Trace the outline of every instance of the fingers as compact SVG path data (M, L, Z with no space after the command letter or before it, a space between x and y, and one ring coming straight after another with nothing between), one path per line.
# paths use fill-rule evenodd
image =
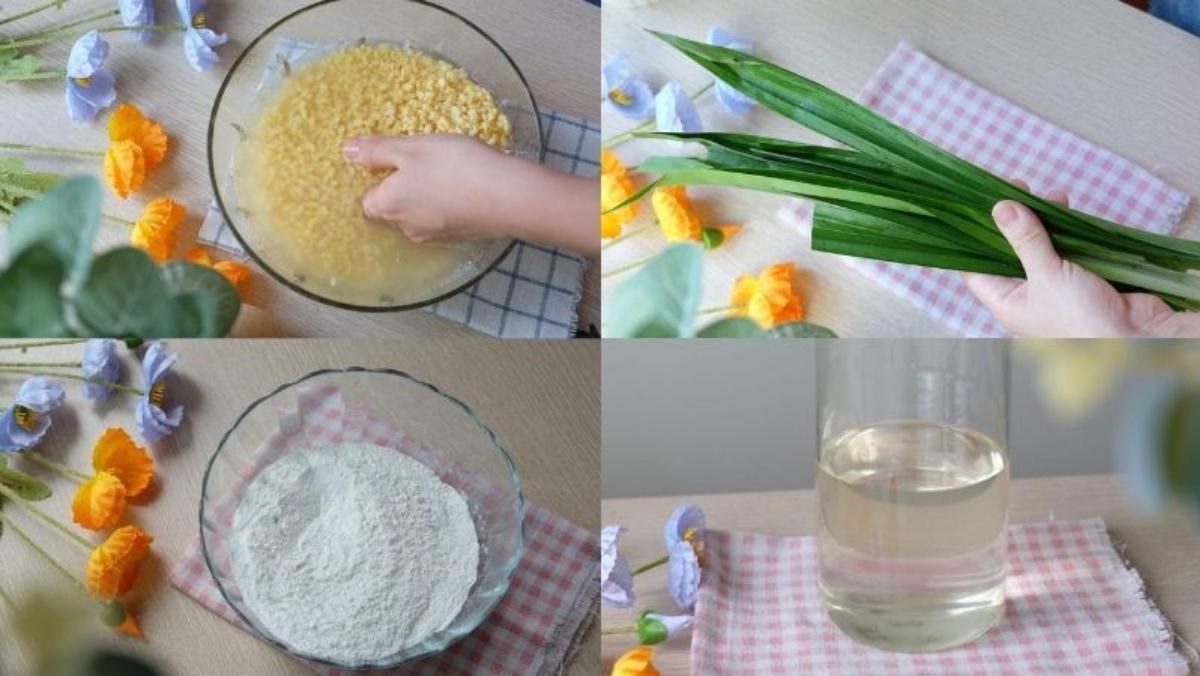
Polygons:
M1006 200L996 204L992 211L992 215L1001 232L1013 248L1025 271L1027 278L1032 279L1051 274L1061 269L1062 261L1055 250L1047 232L1035 214L1027 207L1015 201Z
M1020 303L1018 296L1025 280L1015 278L968 272L962 275L968 288L989 311L1002 322L1012 314L1006 309Z
M350 139L343 145L343 155L349 160L369 168L393 168L399 166L409 139L401 137L373 136L364 136Z

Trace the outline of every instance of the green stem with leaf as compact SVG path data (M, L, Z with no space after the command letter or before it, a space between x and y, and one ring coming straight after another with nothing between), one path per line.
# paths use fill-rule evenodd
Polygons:
M33 462L53 471L57 472L66 478L77 483L82 483L92 479L88 475L56 461L50 459L36 451L28 450L21 453L21 457Z
M4 142L0 142L0 150L26 151L39 154L61 156L71 156L103 158L106 151L69 148L41 145Z
M36 31L5 40L0 40L0 47L13 48L35 46L48 43L57 40L70 30L95 21L110 18L119 15L119 10L104 10L103 12L97 13L60 25L52 25Z
M53 378L64 378L94 384L106 385L114 389L141 396L145 396L145 391L141 389L116 383L113 383L87 377L77 374L19 368L8 368L6 365L0 364L0 373L15 373L34 376L41 376Z
M43 521L71 541L79 546L86 552L90 553L95 545L75 532L46 512L23 498L6 486L0 485L0 494L8 498L21 509ZM11 527L11 521L7 521Z
M653 256L648 258L643 259L619 266L611 270L602 273L602 279L616 276L643 266L655 258Z
M45 549L40 545L27 533L1 511L0 512L0 522L7 526L10 530L26 543L53 567L77 585L86 592L86 586L82 580L68 570L62 565Z
M4 18L0 18L0 25L11 23L37 14L49 9L59 9L70 0L51 0L46 3Z
M652 119L624 132L615 135L603 141L602 140L601 148L611 148L622 144L634 138L637 134L652 129L656 121ZM691 98L696 100L709 91L715 86L715 80L696 92Z
M10 350L19 349L23 351L29 348L59 346L81 344L85 343L88 339L55 339L53 340L46 340L29 342L13 343L6 343L0 344L0 350Z
M653 229L653 226L645 226L626 232L619 236L610 240L602 245L601 250L605 250L622 242L636 236L649 231Z

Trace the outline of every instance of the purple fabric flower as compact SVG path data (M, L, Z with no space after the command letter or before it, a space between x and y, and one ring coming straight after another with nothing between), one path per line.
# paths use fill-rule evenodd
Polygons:
M648 119L654 114L655 98L652 89L645 81L637 77L631 68L628 59L623 55L618 55L602 67L601 74L602 98L612 104L620 114L628 118L640 121Z
M635 625L639 641L643 645L654 645L665 641L673 637L682 631L692 626L694 619L692 615L664 615L649 609L640 615Z
M68 110L72 120L79 123L93 121L100 111L112 105L116 101L115 78L112 73L103 67L108 53L108 44L94 29L78 39L73 45L68 58L66 81L66 99Z
M65 393L61 385L44 377L39 376L28 379L20 388L13 406L0 414L0 449L7 451L18 451L27 449L39 444L51 426L51 412L61 406L65 399Z
M722 81L718 80L715 84L715 96L722 107L733 115L743 116L747 115L755 104L753 100ZM753 50L753 44L738 38L721 28L713 27L708 31L707 40L712 45L731 49L750 54Z
M167 402L169 397L167 377L171 368L178 359L178 354L166 352L164 345L158 341L149 346L143 358L144 384L145 393L139 401L135 413L135 421L144 440L148 443L154 443L171 434L181 423L183 416L183 408L180 404L167 409Z
M117 341L112 339L92 339L85 342L82 361L82 371L84 376L90 380L85 385L85 397L90 400L104 400L112 393L112 384L116 382L119 376L120 364L116 356Z
M668 548L668 592L677 605L682 609L688 612L692 612L697 601L702 574L700 563L695 551L689 542L680 540Z
M668 550L680 541L689 541L698 552L702 552L706 541L706 525L705 514L700 507L690 504L685 504L675 509L669 517L664 527L664 539Z
M118 0L118 6L123 26L147 26L155 24L155 5L153 0ZM152 31L133 31L133 38L141 42L145 42L149 40L153 33Z
M225 33L217 33L208 27L208 17L205 11L207 0L176 0L176 6L181 20L185 26L184 45L185 56L194 69L201 72L208 70L218 62L219 56L213 48L225 44L228 38Z
M667 132L683 132L694 133L703 131L703 124L693 101L678 82L672 81L663 86L655 97L655 111L656 127L658 131Z
M620 524L603 527L601 534L601 599L607 605L624 608L632 607L635 599L632 576L628 561L620 553L618 547L619 538L624 529Z

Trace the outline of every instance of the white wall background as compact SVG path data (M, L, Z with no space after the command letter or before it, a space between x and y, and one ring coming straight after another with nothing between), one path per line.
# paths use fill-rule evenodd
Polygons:
M602 495L607 498L812 488L816 453L812 342L802 340L722 341L657 341L609 340L603 344L602 445L603 452ZM1013 477L1026 477L1109 472L1113 467L1110 443L1115 405L1111 400L1079 422L1065 424L1050 416L1035 388L1035 366L1018 350L1013 352L1010 400L1009 449Z

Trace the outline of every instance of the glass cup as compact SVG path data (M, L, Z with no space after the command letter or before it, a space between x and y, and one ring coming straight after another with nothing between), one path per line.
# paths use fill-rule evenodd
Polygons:
M818 428L819 572L821 593L830 619L854 640L885 650L908 652L936 651L967 643L981 636L1003 616L1006 569L1007 498L1009 471L1006 449L1008 370L1007 342L974 339L889 341L855 340L820 341L818 348Z

